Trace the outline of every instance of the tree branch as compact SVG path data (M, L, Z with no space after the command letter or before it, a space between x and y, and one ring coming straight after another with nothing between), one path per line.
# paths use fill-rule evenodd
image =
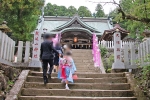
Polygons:
M147 24L150 23L150 18L145 17L147 18L139 18L135 16L130 15L125 13L125 10L124 12L120 4L118 3L114 0L113 0L109 2L105 1L107 2L100 2L102 1L98 2L88 1L89 2L102 4L100 3L104 4L102 3L107 4L113 4L117 5L119 9L118 8L119 13L123 14L122 15L122 18L125 19L133 20L142 22Z

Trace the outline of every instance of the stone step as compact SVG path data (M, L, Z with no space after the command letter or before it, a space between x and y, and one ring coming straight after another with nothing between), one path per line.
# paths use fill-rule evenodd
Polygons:
M94 63L93 60L84 60L78 59L80 60L74 60L75 64L78 62L79 63Z
M118 78L78 78L78 80L74 80L75 83L127 83L127 79L125 77L122 77ZM32 76L28 76L27 78L27 82L43 82L43 77ZM59 78L55 77L52 77L52 79L48 81L51 83L58 83L61 81L57 79Z
M77 72L97 72L101 70L96 70L88 69L78 70L77 68Z
M67 96L21 96L20 95L19 100L137 100L137 98L133 97L77 97L73 96L75 97Z
M78 68L79 67L88 67L95 68L94 65L94 63L79 63L75 62L75 66Z
M79 66L84 66L82 65L87 66L91 66L95 64L92 62L85 63L79 62L74 61L76 66L78 67Z
M77 70L87 70L85 69L90 70L95 70L95 68L93 67L87 67L77 66Z
M107 78L114 77L123 77L126 75L123 73L113 73L105 74L91 73L93 72L89 73L84 72L86 73L81 72L83 73L77 72L75 73L77 74L79 78L105 78L109 77ZM43 73L41 72L37 72L31 71L29 74L33 76L42 76ZM52 73L52 77L57 77L57 73Z
M84 52L82 53L87 52L91 52L92 54L92 50L85 50L81 49L83 50L79 49L72 49L72 52Z
M0 100L3 100L4 99L2 95L0 95ZM1 90L0 92L1 94Z
M88 57L84 56L86 57L82 56L84 57L78 56L80 57L71 57L75 60L84 60L82 59L87 60L93 60L93 57Z
M90 66L76 66L77 70L78 70L82 69L80 70L85 69L94 70L95 69L93 65L92 67Z
M84 57L93 58L93 55L91 53L90 55L84 54L74 54L72 55L73 59L75 57Z
M98 90L84 89L86 90L82 89L72 89L68 91L69 90L61 89L41 89L29 88L31 89L27 88L29 89L22 89L21 94L23 96L69 96L67 95L71 96L88 97L86 96L97 97L132 97L133 95L133 91L129 90Z
M126 83L85 83L87 84L83 83L76 83L72 84L70 83L69 85L70 89L89 89L93 90L91 89L107 90L129 90L130 88L130 84ZM24 88L36 88L41 89L39 88L44 89L63 89L65 88L65 84L60 83L62 82L58 83L50 83L46 84L46 86L42 83L44 82L26 82L24 86Z

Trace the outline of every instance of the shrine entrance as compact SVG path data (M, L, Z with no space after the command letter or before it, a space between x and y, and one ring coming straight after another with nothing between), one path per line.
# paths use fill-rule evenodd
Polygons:
M73 49L92 49L92 35L90 31L86 29L82 28L83 29L79 28L81 29L77 28L79 29L73 29L69 28L71 29L64 29L61 33L61 43L62 45L69 44L72 48Z

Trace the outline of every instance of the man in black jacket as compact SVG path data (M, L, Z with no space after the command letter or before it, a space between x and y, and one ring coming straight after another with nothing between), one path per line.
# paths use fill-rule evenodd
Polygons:
M43 67L42 65L43 69L43 74L44 84L48 83L47 72L48 64L49 62L50 68L48 73L48 77L51 78L51 74L53 69L54 55L53 53L60 54L54 49L52 40L52 36L51 36L47 34L45 36L45 40L41 45L41 53L40 57L43 63Z

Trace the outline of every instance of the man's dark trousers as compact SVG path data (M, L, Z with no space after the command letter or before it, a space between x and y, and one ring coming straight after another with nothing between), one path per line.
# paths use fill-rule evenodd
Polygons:
M48 65L49 63L50 67L48 74L51 75L53 68L53 64L54 60L52 59L48 59L50 60L42 60L43 62L43 67L42 65L43 69L43 77L47 77L47 71Z

